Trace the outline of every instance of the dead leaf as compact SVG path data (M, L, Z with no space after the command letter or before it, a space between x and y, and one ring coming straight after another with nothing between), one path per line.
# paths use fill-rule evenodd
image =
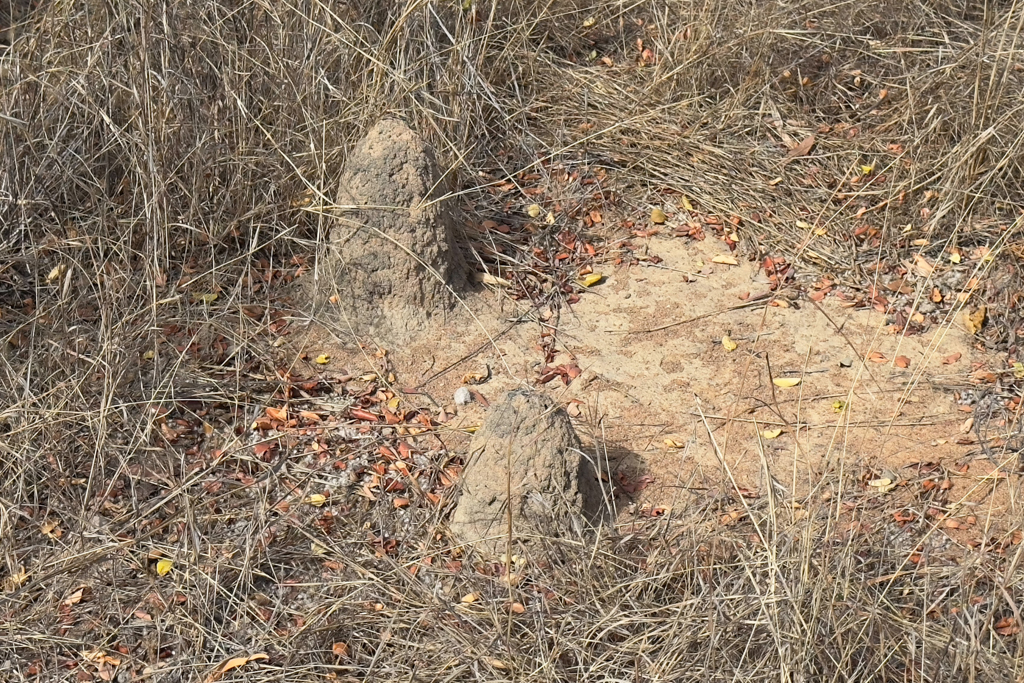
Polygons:
M980 332L985 322L987 314L987 308L982 306L972 313L965 314L964 323L969 333L973 335Z
M63 534L63 532L59 525L59 522L54 520L45 520L40 526L41 533L46 536L53 539L59 539Z
M737 343L731 339L729 335L722 336L721 342L723 347L727 352L731 352L737 349L738 347Z
M930 296L930 300L934 303L941 303L943 300L943 296L941 292L938 287L934 287L932 291Z
M275 408L267 407L265 410L267 416L272 420L283 422L287 421L287 408Z
M599 224L603 222L603 218L601 213L597 210L591 210L589 213L589 217L594 224Z
M943 358L942 364L947 365L954 364L960 360L962 356L962 352L956 352Z
M789 377L774 378L773 381L774 385L781 388L791 388L800 384L802 380L801 378Z
M227 672L241 667L250 662L269 659L269 655L265 653L257 653L255 654L231 658L221 664L205 679L205 683L213 683L221 678Z
M318 507L322 506L326 503L327 499L325 495L317 493L319 494L312 494L305 499L304 502L310 505Z
M501 287L511 287L512 283L506 279L487 273L483 273L475 272L473 276L474 281L487 285Z
M720 254L715 256L711 259L713 263L729 265L733 265L734 266L738 265L738 261L734 257L727 255Z
M594 272L578 279L579 284L584 287L590 287L600 282L604 276L600 273Z
M347 644L339 641L340 642L335 642L332 646L332 650L333 654L339 657L346 657L349 652L349 648Z
M887 360L885 356L880 352L876 351L873 351L868 354L868 360L875 363L885 363Z
M899 368L905 369L909 367L911 362L909 358L901 355L902 356L897 356L894 360L894 365Z
M776 428L774 429L768 429L764 430L761 434L763 438L769 440L774 439L778 437L782 434L783 430L780 428Z
M474 593L468 593L461 598L461 603L466 604L470 604L478 600L478 596Z
M651 222L657 224L664 224L667 219L665 212L660 208L654 208L651 213Z
M156 564L156 573L160 576L165 576L171 572L173 568L173 561L169 559L160 559Z
M934 270L934 266L927 261L927 259L920 254L914 254L914 264L916 272L923 277L927 277L931 275Z
M533 204L528 207L527 211L528 215L532 218L537 218L542 212L542 208L537 204Z
M1020 628L1016 623L1013 617L1004 617L995 622L994 627L995 631L1000 635L1006 636L1015 635L1020 632Z
M319 354L315 359L315 363L320 365L324 365L330 363L331 356L327 354Z
M806 156L812 149L816 141L815 135L811 134L806 137L798 144L787 152L783 161L782 166L799 157Z
M483 661L493 668L500 670L506 670L507 666L504 662L498 659L494 658L484 657Z
M67 606L72 606L81 602L87 588L86 586L81 586L63 601L63 604Z

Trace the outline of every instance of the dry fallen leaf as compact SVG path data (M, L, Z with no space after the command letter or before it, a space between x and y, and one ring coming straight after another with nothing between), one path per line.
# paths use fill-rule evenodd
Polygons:
M488 658L486 657L482 660L492 667L499 670L506 670L507 666L504 662L498 659L494 658Z
M603 279L603 274L594 272L579 278L578 282L581 286L586 287L590 287L598 283Z
M834 413L841 413L845 410L846 406L846 402L841 400L835 400L832 404L832 409Z
M321 354L316 357L315 362L317 364L324 365L329 363L331 359L331 356L327 354Z
M801 378L789 377L782 377L773 379L773 383L778 387L783 388L791 388L796 386L801 383Z
M160 576L165 576L171 572L173 568L173 561L168 559L160 559L156 564L156 573Z
M327 500L326 496L322 494L312 494L305 499L305 501L307 504L319 507L323 506Z
M927 277L931 275L934 270L934 266L928 262L928 260L920 254L914 254L914 264L916 272L923 277Z
M537 218L542 212L542 208L537 204L533 204L528 207L527 211L528 215L532 218Z
M250 662L269 659L269 655L265 653L257 653L255 654L231 658L221 664L206 678L205 683L213 683L221 678L227 672L241 667Z
M693 212L694 208L689 199L685 195L681 198L683 209L689 212Z
M930 296L930 300L934 303L941 303L943 300L943 296L941 292L938 287L934 287L932 291Z
M956 352L943 358L942 364L947 365L954 364L960 360L962 356L962 352Z
M782 165L784 166L796 158L806 156L812 149L816 141L814 134L807 136L798 144L787 152Z
M879 363L883 363L887 361L886 357L881 352L873 351L868 354L868 359L870 362Z
M901 355L902 356L897 356L894 360L894 365L899 368L905 369L909 367L911 362L909 358Z
M347 644L339 641L332 644L332 650L333 654L339 657L344 657L348 656L349 648Z
M661 224L666 223L667 217L664 211L660 208L654 208L651 213L651 222L657 224Z
M724 349L728 352L735 351L738 347L737 343L731 339L729 335L722 336L721 342Z
M65 264L59 264L52 269L48 274L46 278L47 283L52 283L59 279L64 273L66 269Z
M505 287L509 287L513 284L506 279L487 273L483 273L475 272L473 276L474 281L492 286Z
M711 259L713 263L729 265L738 265L738 261L733 257L728 255L721 254L715 256Z
M780 428L773 429L768 429L764 430L761 434L763 438L768 440L777 438L781 435L783 430Z
M677 449L684 448L686 443L669 438L664 439L664 444L669 448L673 448Z
M985 322L987 314L987 307L982 306L972 313L966 313L964 319L965 326L970 334L976 334L980 332Z
M272 420L283 422L287 421L287 409L283 408L277 408L267 407L265 410L267 416Z
M468 593L461 598L461 603L466 604L470 604L478 600L478 596L474 593Z

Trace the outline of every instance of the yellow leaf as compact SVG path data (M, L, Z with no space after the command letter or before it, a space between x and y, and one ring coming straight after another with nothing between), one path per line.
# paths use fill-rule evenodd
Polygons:
M820 228L815 229L813 233L816 236L822 237L826 235L827 233L827 229L823 227L818 227Z
M201 294L193 294L194 301L201 303L209 304L215 301L218 297L218 293L205 293Z
M684 209L689 212L693 212L694 208L688 198L684 195L682 198L682 204Z
M664 439L664 444L669 448L679 449L685 447L685 443L669 438Z
M46 281L49 283L52 283L59 279L64 273L66 269L65 264L59 264L50 271L46 277Z
M465 433L474 434L478 431L479 427L480 426L471 426L464 428Z
M1024 364L1018 361L1013 363L1013 373L1015 378L1020 379L1024 379Z
M387 402L388 408L392 410L397 410L401 402L401 397L395 396Z
M721 341L723 347L727 352L731 352L737 349L738 347L737 343L730 338L729 335L724 335Z
M326 496L322 494L312 494L305 499L305 503L318 507L323 506L327 500Z
M783 388L789 388L797 386L801 383L801 378L789 377L781 377L773 379L773 383L778 387Z
M871 174L874 170L874 165L861 165L860 168L861 173L866 176Z
M950 261L955 264L959 264L961 261L961 256L959 252L952 252L949 257Z
M667 217L664 211L660 208L654 208L651 213L650 219L652 223L658 224L662 224L666 222Z
M763 438L768 440L777 438L782 434L783 430L780 428L773 429L768 429L764 430L761 434Z
M981 331L987 316L987 310L985 306L981 306L973 313L966 313L964 320L965 326L970 334L976 334Z
M832 404L832 408L833 412L837 413L841 413L845 410L846 406L846 402L839 400L835 400Z
M315 361L317 364L324 365L329 363L331 359L331 356L327 354L321 354L316 357Z
M544 221L549 225L553 225L556 221L555 214L551 211L549 211Z
M166 559L162 559L157 562L156 567L156 571L159 576L165 576L171 572L173 568L173 561Z
M713 263L729 265L738 265L738 261L733 257L728 255L720 254L712 258Z
M532 218L537 218L542 212L542 208L537 204L533 204L528 207L527 211L528 215Z
M812 225L805 221L800 220L796 221L796 227L802 229L809 229L813 226Z
M464 604L470 604L476 601L479 597L474 593L468 593L461 598L461 602Z
M584 276L578 279L578 283L584 287L590 287L598 283L603 279L603 274L595 272Z
M596 17L590 16L583 21L583 28L589 28L595 25L596 21Z

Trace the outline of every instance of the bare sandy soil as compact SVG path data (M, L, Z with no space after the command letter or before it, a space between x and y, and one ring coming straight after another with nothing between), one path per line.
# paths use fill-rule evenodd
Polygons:
M1014 506L995 464L1016 459L997 434L974 429L972 374L1006 367L1006 357L978 350L958 320L919 335L903 337L885 324L885 315L870 309L845 308L832 296L818 303L769 296L769 284L756 265L740 258L737 265L714 263L713 258L730 254L723 242L653 238L649 246L663 261L606 270L604 281L588 290L571 310L560 315L523 308L492 292L477 292L464 299L469 311L412 345L387 349L401 385L424 393L407 397L444 406L454 428L478 426L489 404L517 386L537 386L544 369L541 335L554 335L560 353L549 366L578 366L581 373L567 384L559 377L540 385L568 408L582 437L608 465L620 489L620 516L666 514L689 494L712 495L725 480L746 497L766 496L770 476L775 482L775 494L795 507L809 496L831 497L836 474L862 478L868 492L884 496L893 485L928 477L953 490L943 527L947 532L995 523ZM491 379L471 387L483 401L455 407L454 390L489 373ZM332 347L324 334L313 343L360 367L359 354ZM800 380L796 386L777 386L772 380ZM722 339L727 335L737 347L730 351ZM986 431L1007 426L992 420Z

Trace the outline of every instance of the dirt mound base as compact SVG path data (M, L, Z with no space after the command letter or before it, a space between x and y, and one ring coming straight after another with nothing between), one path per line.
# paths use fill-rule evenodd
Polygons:
M594 467L580 449L580 442L566 413L547 396L526 390L516 390L507 395L506 400L492 409L471 444L471 459L466 468L462 495L449 527L459 540L474 543L483 550L500 551L506 547L508 531L508 512L511 508L513 540L518 544L527 543L538 536L579 537L599 516L604 502Z
M436 200L440 178L434 155L424 140L400 120L387 119L374 126L348 157L339 188L338 203L342 208L341 222L332 233L331 279L337 287L338 302L347 320L359 334L372 333L397 342L409 338L436 316L445 316L456 304L455 292L464 287L465 265L455 246L453 212L448 202Z

